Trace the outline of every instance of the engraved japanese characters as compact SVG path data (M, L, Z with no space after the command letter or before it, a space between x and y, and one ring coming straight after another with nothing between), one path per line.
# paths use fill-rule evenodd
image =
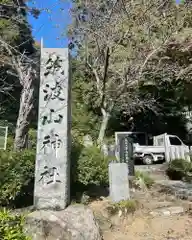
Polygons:
M68 49L52 49L42 48L41 53L41 76L39 98L39 110L38 133L37 153L36 160L35 190L34 203L35 207L40 209L49 208L53 209L55 208L63 209L67 206L69 199L69 169L70 165L69 158L69 145L70 138L69 134L70 130L70 90L69 67Z

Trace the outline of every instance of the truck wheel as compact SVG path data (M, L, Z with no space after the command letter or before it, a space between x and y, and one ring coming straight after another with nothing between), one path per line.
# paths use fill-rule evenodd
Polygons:
M153 164L153 157L151 155L147 155L143 157L143 162L144 164L149 165Z

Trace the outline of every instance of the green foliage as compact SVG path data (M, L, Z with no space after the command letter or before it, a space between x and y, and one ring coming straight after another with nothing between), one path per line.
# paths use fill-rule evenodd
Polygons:
M75 183L79 183L84 185L86 186L91 184L98 185L104 185L108 184L108 162L109 162L108 158L104 157L103 153L101 153L100 149L95 146L91 146L93 147L81 147L83 148L79 151L79 155L78 158L72 154L72 164L73 172L72 176Z
M170 179L175 180L182 180L182 179L187 177L192 171L192 163L183 159L175 159L170 162L166 171L167 174Z
M137 172L136 170L135 175L136 182L141 181L142 181L143 184L148 188L149 188L154 184L154 180L146 173L138 171Z
M7 141L7 146L6 150L8 151L13 150L14 142L14 140L12 136L8 136Z
M0 30L1 40L0 47L1 55L0 78L1 100L2 104L1 109L1 119L6 119L15 124L17 120L18 116L21 90L22 90L23 80L18 78L24 76L24 72L26 72L26 69L24 70L21 65L27 60L29 64L29 59L34 60L35 61L30 61L30 65L35 69L38 70L37 61L33 58L37 58L38 51L34 46L33 38L31 32L31 27L28 22L27 16L30 14L37 16L38 12L39 11L32 7L27 7L27 1L21 0L17 1L13 0L1 0L1 9ZM30 124L31 122L31 118L27 116L27 123ZM19 56L23 56L23 61L19 60ZM37 81L31 86L37 85ZM23 71L22 75L17 73ZM24 136L26 134L20 134ZM33 115L29 114L31 116Z
M22 207L26 205L31 205L33 200L34 175L35 167L35 150L27 150L20 152L16 152L10 149L9 151L0 151L0 206L18 207ZM92 184L97 185L104 185L108 184L108 159L103 156L99 149L95 146L87 148L80 144L77 139L73 139L72 144L71 161L72 165L71 168L71 174L72 190L74 190L74 187L81 186L87 186ZM10 139L10 147L11 143L12 139ZM78 191L82 191L78 187Z
M31 149L35 150L36 149L37 137L37 133L36 129L30 128L28 132L28 148ZM14 144L14 139L12 135L9 135L7 139L7 146L6 150L11 151L9 150L13 150Z
M72 89L72 127L73 135L77 136L89 134L90 135L94 138L96 138L99 130L99 126L98 123L99 122L99 118L98 114L94 111L93 102L95 101L93 92L92 87L88 78L86 75L85 67L83 69L79 61L72 61L73 82Z
M178 129L182 130L171 117L179 116L191 95L191 90L186 97L185 84L191 82L191 44L191 39L192 23L191 19L192 13L191 6L184 4L177 5L174 1L166 1L162 6L162 1L156 0L143 2L142 0L128 1L114 5L109 3L109 1L91 1L89 0L85 3L81 1L74 1L72 12L72 24L69 31L69 36L71 39L71 47L77 49L77 55L85 69L79 71L87 74L88 78L84 76L78 81L86 91L80 91L82 98L89 99L89 103L97 113L99 107L105 102L104 107L109 109L114 104L115 105L111 112L111 116L117 120L114 126L118 125L117 114L119 114L120 124L130 130L130 122L126 121L122 122L123 115L127 115L128 119L132 116L134 120L135 129L147 130L143 123L145 117L147 128L150 132L154 131L158 134L165 131L170 130L170 126L175 125L171 130L173 132ZM125 74L127 81L125 89L121 89L121 80L125 79ZM90 123L86 118L89 114L84 114L84 109L78 111L83 115L84 121ZM134 114L138 114L136 123ZM184 124L180 116L179 123ZM99 126L93 126L95 130ZM100 117L97 122L101 123Z
M7 151L0 151L0 170L1 174L0 175L0 205L2 206L22 204L29 204L32 197L33 191L34 168L35 160L35 150L26 150L21 152Z
M125 215L129 213L133 213L137 210L138 206L138 202L134 200L123 200L119 202L114 204L110 204L107 208L107 212L108 211L110 215L114 215L120 212L121 211L123 215Z
M104 143L109 144L114 144L115 140L114 136L109 136L111 137L107 137L104 139Z
M34 149L35 150L36 149L37 139L37 130L32 128L30 128L28 132L28 139L29 147L30 149Z
M1 19L0 22L0 30L9 26L10 24L10 20L5 19Z
M1 3L4 4L10 4L11 2L11 0L1 0Z
M2 210L0 210L0 239L5 240L28 240L32 239L28 237L24 234L23 228L24 222L24 217L20 215L13 215L8 211L4 209Z

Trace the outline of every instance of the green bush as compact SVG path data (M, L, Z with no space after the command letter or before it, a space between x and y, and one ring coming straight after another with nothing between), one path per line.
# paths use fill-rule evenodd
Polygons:
M12 136L8 136L7 141L7 143L6 150L11 151L9 150L13 150L14 142L14 138Z
M37 130L32 128L30 128L28 134L28 147L31 149L36 149L37 139Z
M35 162L35 150L26 150L19 152L11 151L0 151L0 206L18 207L22 207L32 205L33 201L34 180ZM79 191L84 190L84 187L92 184L99 186L105 186L108 182L108 159L103 156L99 149L95 146L87 148L78 143L77 141L73 141L71 151L72 149L71 158L72 165L71 168L72 172L71 176L72 186L72 190Z
M171 180L182 180L182 179L187 177L192 170L192 166L191 162L187 161L183 159L174 159L176 160L172 160L168 165L168 167L166 171L166 172L168 176Z
M29 240L32 238L27 237L24 233L23 231L24 217L20 215L11 215L10 212L4 209L2 210L0 210L0 239L5 240Z
M125 215L129 213L134 213L137 209L139 207L139 203L137 201L133 200L123 200L119 202L114 204L109 204L111 205L107 206L107 210L110 215L114 215L120 212L121 211L123 215Z
M148 188L149 188L154 184L154 180L146 173L138 171L136 171L135 174L135 182L137 183L141 182Z
M3 206L14 205L26 203L28 205L30 200L32 199L33 191L33 187L35 159L35 151L30 150L26 150L21 152L7 151L0 151L0 205Z
M35 150L36 149L37 137L37 133L36 129L30 128L28 132L28 147L26 148L33 149ZM13 135L9 135L7 139L7 146L6 150L11 151L13 151L14 145L14 139Z
M85 147L79 146L78 155L72 154L72 170L73 168L72 177L74 182L82 184L86 186L91 184L98 185L104 185L108 184L108 158L104 157L103 153L101 153L100 149L95 146L89 147Z

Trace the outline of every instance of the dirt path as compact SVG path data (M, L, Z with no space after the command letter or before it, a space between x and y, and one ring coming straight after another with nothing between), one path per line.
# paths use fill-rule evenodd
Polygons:
M163 209L167 207L174 206L182 207L187 210L189 203L185 201L175 199L173 196L163 195L154 189L150 192L136 192L135 197L140 203L140 207L134 214L130 214L125 217L113 216L109 216L109 214L106 210L106 208L109 203L110 202L106 199L102 201L96 201L91 203L90 206L93 210L101 228L103 233L104 240L192 240L192 215L188 212L167 216L166 215L160 216L152 216L150 213L159 209Z
M103 231L104 240L169 240L192 240L192 219L188 216L173 216L171 217L154 217L156 218L148 217L138 217L133 220L131 224L129 222L128 224L124 223L120 227L110 231Z

